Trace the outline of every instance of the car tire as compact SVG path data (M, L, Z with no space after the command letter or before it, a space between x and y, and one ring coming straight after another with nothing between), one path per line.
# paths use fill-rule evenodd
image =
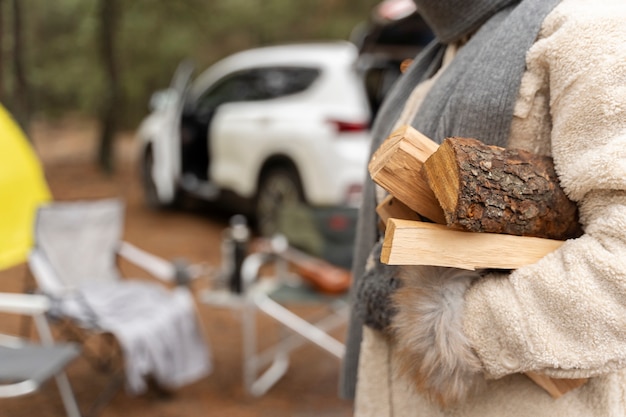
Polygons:
M154 155L151 148L147 148L143 155L141 162L141 173L144 201L147 207L155 210L170 209L175 207L178 205L179 195L178 190L172 202L166 203L160 200L157 190L155 182L152 175L152 171L154 164Z
M302 186L296 169L285 167L273 168L263 174L258 187L254 210L256 229L258 234L262 236L267 237L274 235L278 230L278 218L279 210L284 206L288 204L298 204L304 202L304 195Z

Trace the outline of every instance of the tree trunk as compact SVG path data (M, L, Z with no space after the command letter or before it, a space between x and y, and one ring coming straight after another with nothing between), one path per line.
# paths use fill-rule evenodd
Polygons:
M101 168L106 172L111 173L114 169L114 156L113 151L114 137L117 130L118 121L117 110L121 101L116 56L115 34L118 26L119 15L118 0L100 0L99 5L99 18L100 24L99 39L101 59L105 74L106 81L105 86L106 90L103 95L103 106L101 112L101 129L99 142L98 161Z
M13 0L12 4L13 8L13 73L15 81L15 87L13 93L13 100L14 104L13 113L14 116L25 132L28 132L28 127L30 116L30 103L29 96L30 94L28 86L24 61L24 47L22 35L22 23L21 0ZM29 137L28 133L26 136Z
M569 200L561 188L550 157L542 156L519 150L488 146L475 139L461 138L449 138L425 161L422 172L444 211L447 225L472 232L486 232L560 239L567 239L579 236L582 232L578 220L577 206Z
M0 99L0 103L5 103L5 87L4 66L1 64L5 62L4 50L1 46L4 45L4 32L5 28L4 21L4 10L5 4L4 0L0 0Z

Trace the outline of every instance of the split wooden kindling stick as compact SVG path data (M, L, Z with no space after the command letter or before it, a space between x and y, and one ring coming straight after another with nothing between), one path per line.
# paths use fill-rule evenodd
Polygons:
M392 265L426 265L450 267L473 270L480 269L515 269L535 262L561 246L563 241L550 239L491 233L476 233L454 230L442 225L424 222L390 218L387 223L380 262Z
M376 213L378 214L380 221L379 227L384 233L388 220L393 218L400 219L404 219L417 221L421 221L423 220L419 214L411 209L396 198L390 194L376 207Z
M437 150L438 146L436 143L409 126L403 126L392 133L381 145L371 158L368 168L371 178L379 185L404 204L427 219L438 223L445 224L445 217L442 209L433 192L420 172L425 160Z

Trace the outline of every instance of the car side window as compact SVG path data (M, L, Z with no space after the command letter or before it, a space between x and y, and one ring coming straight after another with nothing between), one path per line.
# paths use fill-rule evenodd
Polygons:
M263 82L267 98L276 98L301 92L307 89L315 80L319 75L319 70L315 68L267 68L262 71Z
M248 101L257 94L252 90L257 82L254 71L244 71L238 73L232 74L219 81L201 95L196 103L195 110L196 114L200 116L210 113L222 104L229 102L242 101Z
M196 114L201 116L212 112L221 105L230 102L255 101L272 99L298 93L307 89L319 75L319 70L315 68L291 67L269 67L265 68L256 68L238 72L227 76L215 84L200 96L196 103Z

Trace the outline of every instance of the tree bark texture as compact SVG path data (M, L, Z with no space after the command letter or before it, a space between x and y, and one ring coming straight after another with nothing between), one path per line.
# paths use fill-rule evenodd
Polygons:
M560 186L551 158L516 149L509 149L486 145L475 139L454 137L446 139L435 153L426 160L422 172L443 208L448 226L472 232L502 233L523 236L531 236L562 240L580 236L582 232L578 219L577 205L569 200Z
M0 45L4 45L4 40L5 38L4 33L5 29L4 18L5 15L4 10L5 4L4 0L0 0ZM5 90L5 75L3 65L0 65L0 103L6 103ZM0 63L4 63L5 61L4 51L2 47L0 47Z
M13 45L12 49L13 59L13 73L15 82L15 86L13 92L13 100L14 102L13 115L26 133L28 138L28 128L30 117L30 95L29 86L27 80L24 58L26 54L23 40L22 15L21 0L13 0L12 4L13 20Z
M106 91L103 95L103 106L101 112L101 129L99 145L98 158L99 164L104 171L111 172L114 170L113 151L113 142L118 123L117 110L120 104L120 87L118 77L118 69L116 57L116 51L115 36L118 25L119 16L118 0L100 0L99 6L100 28L99 38L101 58L106 80L105 87Z

